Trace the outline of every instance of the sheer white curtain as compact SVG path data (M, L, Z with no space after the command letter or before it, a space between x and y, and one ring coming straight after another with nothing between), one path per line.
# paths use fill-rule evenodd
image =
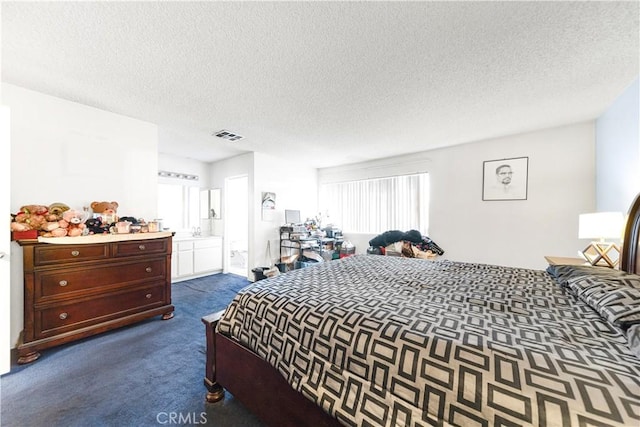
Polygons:
M381 233L388 230L399 230L404 231L415 229L426 235L428 231L429 182L427 173L407 175L375 179L323 184L320 187L320 209L328 215L324 222L333 224L341 228L344 232Z

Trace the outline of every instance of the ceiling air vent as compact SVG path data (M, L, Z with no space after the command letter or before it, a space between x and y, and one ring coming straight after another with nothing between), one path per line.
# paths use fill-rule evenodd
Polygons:
M244 138L244 137L237 134L229 131L227 130L221 130L212 134L215 136L229 141L237 141Z

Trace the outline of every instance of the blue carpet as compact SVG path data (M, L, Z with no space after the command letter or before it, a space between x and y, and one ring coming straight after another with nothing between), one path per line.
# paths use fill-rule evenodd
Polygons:
M43 351L39 360L29 365L14 365L9 373L0 378L0 425L10 427L69 426L150 426L173 425L245 426L261 426L260 422L229 394L224 401L213 404L207 403L204 398L206 391L203 382L205 363L205 329L200 319L205 315L224 309L240 289L250 283L245 278L230 274L219 274L172 284L172 301L176 308L174 318L163 322L158 316L140 323L76 342Z

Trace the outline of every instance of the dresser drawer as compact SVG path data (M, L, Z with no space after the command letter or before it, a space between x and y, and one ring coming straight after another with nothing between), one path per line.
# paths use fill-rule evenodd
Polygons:
M39 266L65 263L107 259L109 256L109 247L105 244L87 244L85 245L45 245L36 247L34 253L34 265Z
M119 242L113 244L114 252L114 256L118 257L127 256L143 255L157 253L166 253L168 248L167 246L168 242L167 239L154 239L150 240L143 240L127 242Z
M114 287L125 284L132 284L152 280L164 280L166 276L166 259L157 257L153 259L145 260L126 264L108 265L98 267L45 271L35 273L35 292L36 304L43 298L48 298L89 291L99 292L101 287Z
M53 307L37 310L35 314L36 325L36 338L41 338L62 333L68 330L72 330L117 318L140 311L165 304L166 297L165 284L161 283L138 288L133 290L110 294L100 298L79 301L66 304L59 304Z

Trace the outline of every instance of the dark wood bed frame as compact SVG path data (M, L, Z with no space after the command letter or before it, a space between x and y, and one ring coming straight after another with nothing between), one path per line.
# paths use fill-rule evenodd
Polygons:
M339 422L291 387L282 375L267 362L226 336L216 333L216 326L224 311L204 316L202 320L206 328L206 370L204 382L207 389L206 400L210 402L216 402L224 398L225 389L252 411L255 415L268 425L275 426L339 426ZM620 269L629 273L640 274L640 193L631 205L625 230L620 262Z

